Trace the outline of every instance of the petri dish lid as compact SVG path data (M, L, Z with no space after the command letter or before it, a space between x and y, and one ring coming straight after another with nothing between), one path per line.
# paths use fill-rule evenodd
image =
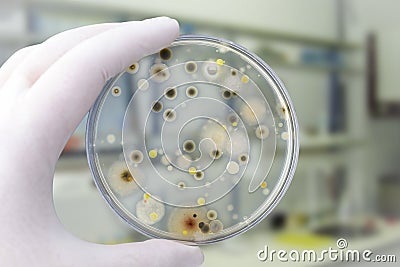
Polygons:
M115 212L136 230L150 237L171 239L198 244L205 244L220 241L246 231L259 222L276 206L288 187L296 167L299 147L297 122L293 105L283 84L269 66L261 59L241 46L226 40L207 36L183 35L169 46L132 64L127 70L108 82L90 111L87 125L86 146L89 164L96 184L103 197Z

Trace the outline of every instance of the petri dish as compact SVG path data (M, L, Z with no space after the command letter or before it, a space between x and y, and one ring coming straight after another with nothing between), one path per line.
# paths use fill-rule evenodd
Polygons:
M192 244L209 244L226 239L246 231L264 219L278 203L289 186L296 167L299 147L297 122L293 105L283 84L269 66L260 58L243 47L230 41L208 36L192 35L183 35L169 46L134 63L122 73L108 81L89 113L86 140L88 160L96 185L106 201L119 216L136 230L150 237L177 240Z

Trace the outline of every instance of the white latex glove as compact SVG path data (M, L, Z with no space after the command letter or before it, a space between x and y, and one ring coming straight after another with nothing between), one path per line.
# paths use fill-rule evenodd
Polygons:
M138 22L134 22L96 25L75 29L59 34L38 45L22 49L12 56L0 70L0 266L14 267L19 266L58 266L62 267L79 266L198 266L203 262L203 256L199 248L186 246L173 241L155 240L138 243L107 246L83 241L66 232L59 222L53 204L53 192L52 183L56 162L66 142L93 103L107 80L125 69L133 62L170 44L178 36L179 28L177 21L167 18L157 18Z

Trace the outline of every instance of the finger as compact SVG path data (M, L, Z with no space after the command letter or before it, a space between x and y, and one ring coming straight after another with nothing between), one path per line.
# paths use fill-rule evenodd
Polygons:
M91 25L66 31L56 35L50 38L44 42L36 46L34 50L17 62L13 74L13 87L23 90L32 86L37 80L48 68L68 51L78 44L87 39L113 28L120 27L122 23L110 23L106 24Z
M126 69L131 63L138 60L144 56L153 53L170 44L179 35L179 24L174 20L164 17L137 22L131 22L97 35L78 44L52 65L38 80L27 93L30 105L30 110L34 111L31 117L36 117L42 123L42 127L47 128L46 135L54 144L48 143L46 144L57 146L57 150L61 150L67 137L71 134L95 100L107 80Z
M203 253L198 247L192 246L187 246L174 241L152 239L144 242L109 246L99 245L95 245L88 254L88 258L93 262L88 262L85 266L99 266L100 262L104 266L118 266L122 267L139 266L157 266L176 267L174 266L196 267L201 265L204 259Z
M34 50L38 47L36 45L32 46L26 47L16 52L1 66L0 71L0 89L2 88L4 84L9 78L17 66L19 66L22 61Z

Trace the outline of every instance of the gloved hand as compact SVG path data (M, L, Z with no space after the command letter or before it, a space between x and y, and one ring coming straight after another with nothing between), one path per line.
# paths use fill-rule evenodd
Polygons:
M23 49L14 54L0 69L0 241L0 266L14 267L19 266L97 266L199 266L204 259L199 248L186 246L173 241L155 240L138 243L107 246L83 241L66 232L58 221L53 204L53 193L52 182L56 163L65 143L91 106L107 80L125 69L133 62L166 46L176 38L180 29L176 21L168 18L157 18L138 22L117 23L96 25L70 30L54 36L41 44Z

